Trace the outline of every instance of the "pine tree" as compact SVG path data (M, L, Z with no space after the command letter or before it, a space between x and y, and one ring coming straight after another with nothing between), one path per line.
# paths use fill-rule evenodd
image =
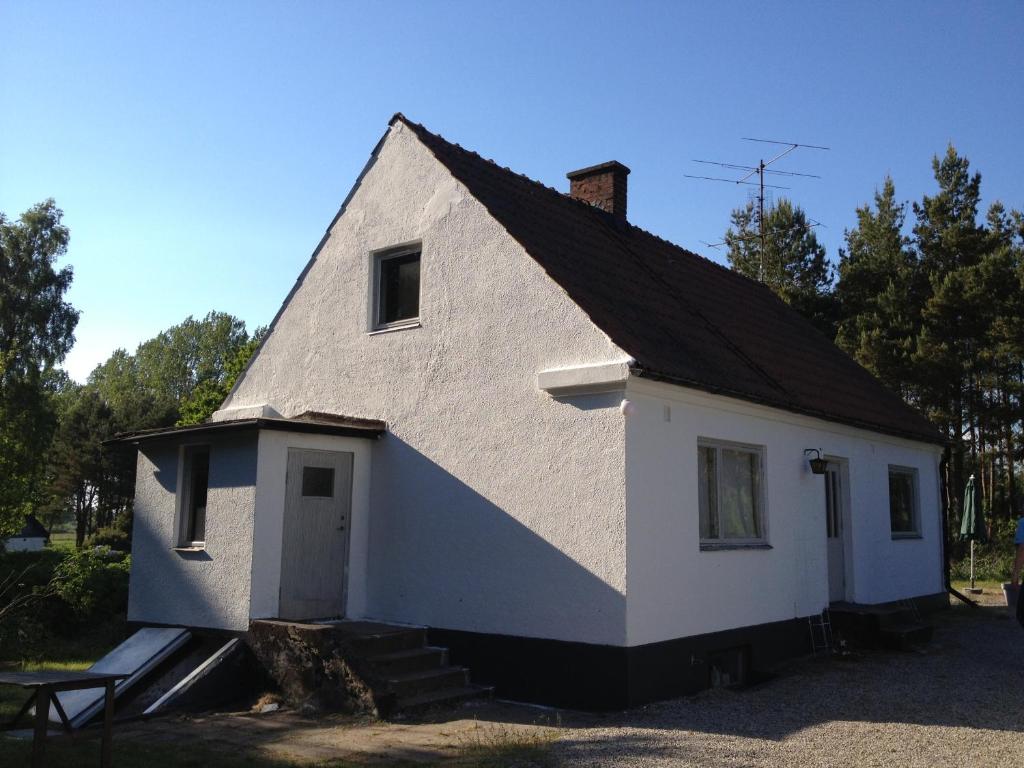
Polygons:
M921 323L920 314L925 292L916 258L909 239L902 232L905 219L905 205L896 201L894 182L887 176L880 191L876 191L874 211L868 204L857 209L857 227L844 233L846 248L840 251L839 276L835 291L841 315L836 338L837 344L892 389L909 401L916 400L914 352Z
M834 338L836 317L835 304L831 291L833 275L824 247L818 241L804 211L784 198L764 212L764 253L754 203L733 211L731 218L732 225L724 235L730 266L735 270L755 280L759 280L811 321L830 338Z

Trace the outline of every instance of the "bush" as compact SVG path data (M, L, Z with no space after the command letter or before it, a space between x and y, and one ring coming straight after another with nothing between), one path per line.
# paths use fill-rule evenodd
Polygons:
M46 654L48 650L69 640L95 639L98 644L106 645L119 639L125 628L130 560L128 555L104 547L90 550L75 551L49 550L0 554L0 583L11 574L18 576L13 592L0 597L7 604L19 596L35 593L36 600L5 615L0 623L0 660L27 660Z
M1006 581L1010 575L1015 555L1014 535L1018 523L1014 520L1000 518L990 521L990 533L988 542L984 544L975 543L975 578L979 580ZM954 556L951 566L951 580L970 580L970 543L957 541L952 548ZM957 539L957 532L953 532L953 537Z
M122 552L130 552L131 548L132 525L133 519L132 511L128 510L117 515L110 526L98 529L84 541L86 547L106 546Z
M106 547L121 552L130 552L130 533L115 526L109 526L97 530L85 540L85 548Z
M58 577L57 594L80 620L92 622L105 621L124 613L127 606L130 556L107 547L98 547L68 553L55 572Z

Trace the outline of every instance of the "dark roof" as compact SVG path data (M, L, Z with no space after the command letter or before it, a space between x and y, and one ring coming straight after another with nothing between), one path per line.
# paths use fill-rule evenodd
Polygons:
M614 343L636 359L636 374L877 431L942 444L939 430L842 351L765 286L629 224L618 224L612 215L502 167L452 143L399 114L392 118L405 124Z
M224 433L254 430L273 430L297 433L310 433L376 439L386 432L386 424L382 421L311 412L307 412L290 419L261 417L202 423L197 425L152 429L120 434L111 440L105 441L103 445L120 444L137 444L144 441L173 438L217 435Z
M49 539L49 532L33 514L27 514L25 520L25 524L19 533L15 534L14 538L40 538Z

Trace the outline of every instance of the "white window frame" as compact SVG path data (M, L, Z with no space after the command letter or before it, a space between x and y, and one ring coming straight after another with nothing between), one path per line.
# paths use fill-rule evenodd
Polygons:
M422 243L415 242L371 252L370 321L370 333L379 333L421 326L423 274L423 252ZM415 317L402 319L388 323L381 321L382 301L381 283L383 262L393 259L407 256L418 253L420 268L419 291L417 295L417 313Z
M921 528L919 481L919 470L915 467L889 464L887 474L887 486L889 502L889 513L890 531L892 539L917 539L922 537ZM892 478L894 474L910 477L912 498L911 502L912 530L906 531L897 531L892 528L893 520L891 498L891 488Z
M176 549L191 550L203 550L206 546L208 515L204 515L204 536L202 540L194 539L188 536L191 525L192 481L192 457L195 453L205 451L208 458L207 493L207 505L205 509L209 510L209 469L212 458L211 445L206 443L182 445L179 452L179 463L177 503L177 513L178 519Z
M755 538L706 538L699 533L700 549L709 551L727 549L757 548L761 549L770 548L769 539L766 482L766 446L710 438L700 437L697 444L698 450L697 464L698 468L697 497L698 515L698 533L700 529L700 450L710 448L720 451L724 449L737 450L755 454L758 458L759 466L759 491L755 509L760 536ZM715 459L717 498L721 498L721 475L722 463L720 459ZM719 518L719 531L721 531L721 522Z

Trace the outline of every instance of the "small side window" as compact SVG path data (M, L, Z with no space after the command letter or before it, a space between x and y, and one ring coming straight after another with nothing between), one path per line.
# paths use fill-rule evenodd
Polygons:
M889 465L889 494L891 529L892 538L911 538L920 536L919 516L917 490L917 470L912 468Z
M417 324L419 316L421 251L417 249L387 252L376 255L374 263L374 299L373 326L375 330L403 327Z
M184 451L183 492L181 500L181 534L178 545L188 547L201 547L205 545L205 536L210 454L208 446L187 446Z
M302 480L302 497L334 497L334 467L304 466Z

